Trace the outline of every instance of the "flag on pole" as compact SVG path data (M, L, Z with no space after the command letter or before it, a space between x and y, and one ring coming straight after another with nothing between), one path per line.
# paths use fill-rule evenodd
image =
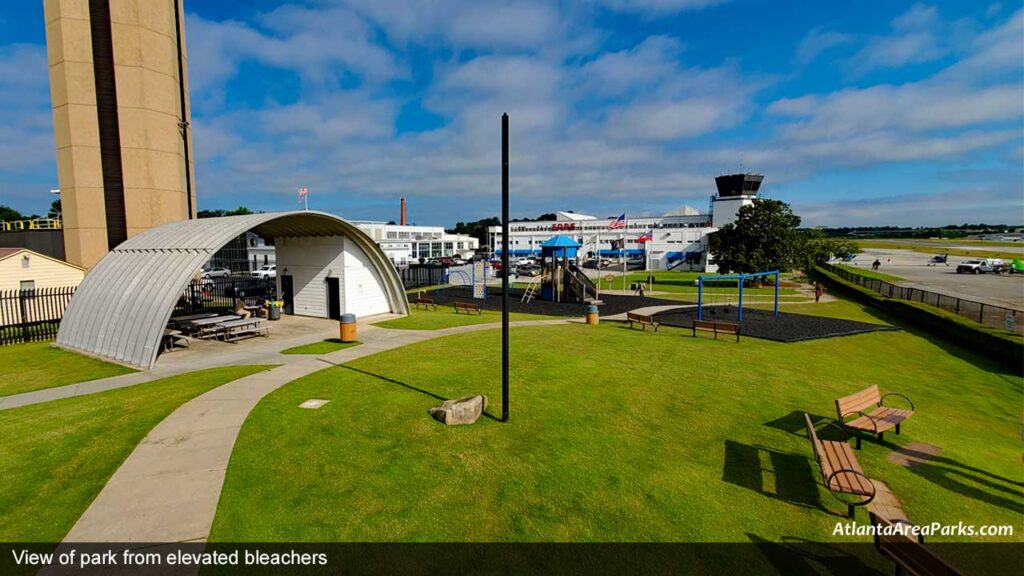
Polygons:
M308 192L308 188L306 187L302 187L298 189L298 201L302 201L307 196Z
M621 229L625 228L625 220L626 216L624 212L623 214L611 222L608 227L608 230L612 230Z
M653 240L653 232L650 228L642 234L642 235L638 237L636 241L640 243L648 242Z

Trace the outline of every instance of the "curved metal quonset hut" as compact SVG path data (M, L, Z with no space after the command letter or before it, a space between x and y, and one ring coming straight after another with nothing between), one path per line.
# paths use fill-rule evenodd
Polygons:
M89 271L66 309L57 338L58 346L148 369L155 363L165 327L182 292L215 252L248 230L275 241L278 274L287 269L292 278L296 314L326 317L327 285L337 289L343 311L364 315L389 312L408 314L408 303L398 273L374 241L349 222L330 214L312 211L296 211L180 221L154 228L128 239L105 256Z

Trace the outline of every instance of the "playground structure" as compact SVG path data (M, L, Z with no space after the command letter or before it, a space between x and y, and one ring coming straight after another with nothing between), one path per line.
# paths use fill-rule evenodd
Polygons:
M468 272L464 269L446 269L442 286L439 290L439 294L444 294L447 286L465 286L470 287L472 299L485 299L487 296L487 263L482 260L477 260L472 263Z
M576 264L577 253L582 244L564 235L558 235L541 244L541 275L529 283L520 301L527 303L534 299L539 292L540 299L551 302L574 302L583 303L597 299L597 286Z
M738 290L738 301L737 308L739 321L743 321L744 291L746 281L770 276L774 277L773 299L774 303L773 313L774 317L779 317L779 296L780 274L778 270L737 275L698 276L698 295L697 320L704 320L704 309L706 305L710 307L710 312L715 315L715 307L719 294L714 291L719 283L735 280ZM714 301L708 305L705 301L705 293L706 289ZM731 304L727 298L725 302L726 310Z

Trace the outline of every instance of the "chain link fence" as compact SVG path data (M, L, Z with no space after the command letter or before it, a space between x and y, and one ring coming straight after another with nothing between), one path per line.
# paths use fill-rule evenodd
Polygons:
M1024 325L1019 321L1024 312L1008 308L947 295L917 288L900 286L889 282L860 275L826 263L824 267L832 273L849 282L866 288L886 297L923 303L951 312L989 327L1000 329L1017 334L1024 334Z

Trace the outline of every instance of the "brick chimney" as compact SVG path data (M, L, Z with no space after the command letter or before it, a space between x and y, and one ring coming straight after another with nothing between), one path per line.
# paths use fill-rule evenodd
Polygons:
M401 197L401 202L400 225L406 225L406 199L403 197Z

